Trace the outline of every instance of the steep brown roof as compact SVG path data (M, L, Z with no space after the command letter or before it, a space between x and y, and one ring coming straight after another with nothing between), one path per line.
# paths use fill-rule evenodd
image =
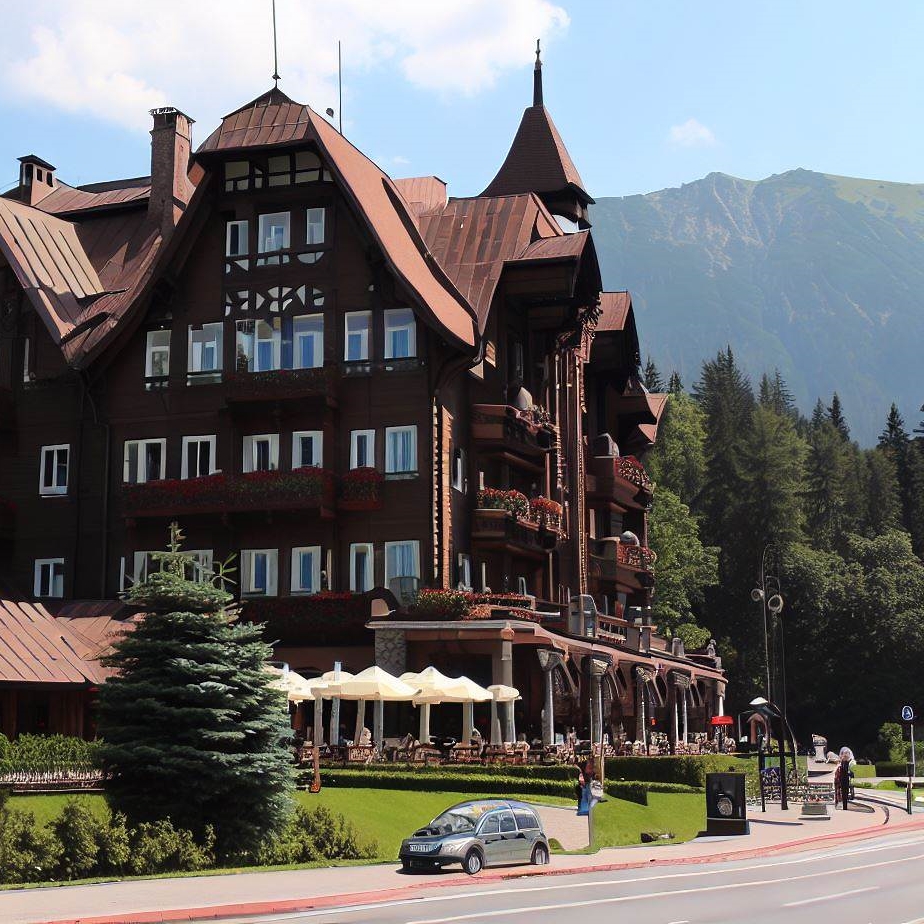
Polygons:
M419 216L420 231L431 253L476 311L480 330L484 329L495 290L506 262L521 259L539 235L551 237L555 242L565 237L539 198L532 194L490 198L450 199L444 209L436 209Z
M405 200L412 214L418 217L424 212L445 207L447 200L447 183L435 176L426 176L422 177L406 178L392 180Z
M314 143L378 243L393 272L407 285L422 311L464 346L474 347L476 341L475 312L440 266L433 261L418 231L416 220L395 183L368 158L308 106L296 103L276 88L226 117L197 151L196 158L214 153L306 142Z
M615 292L603 292L600 296L600 306L601 312L596 327L596 332L615 331L622 331L625 327L629 314L632 309L631 296L627 291L619 291Z
M85 657L86 645L72 632L64 621L55 620L41 604L22 601L5 589L0 590L0 683L74 684L99 683L105 679L105 672L98 663Z
M109 208L139 204L150 197L150 177L146 177L133 180L116 181L112 183L100 184L95 187L72 187L58 181L55 189L36 204L36 208L44 212L60 215L80 213L96 209Z
M111 653L114 642L126 633L131 631L142 616L137 614L127 618L118 618L119 614L125 615L125 606L119 601L88 601L75 605L67 616L59 614L56 621L64 625L82 645L80 652L85 659L97 661Z
M571 188L585 204L595 201L585 191L583 182L546 108L540 103L526 109L505 160L494 178L481 195L486 196L501 196L528 192L555 193Z
M583 253L589 239L588 230L552 237L539 239L527 246L517 258L517 262L525 262L537 260L549 260L576 259Z

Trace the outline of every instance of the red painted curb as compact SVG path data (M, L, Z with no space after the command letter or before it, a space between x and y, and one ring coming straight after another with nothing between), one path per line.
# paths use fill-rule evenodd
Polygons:
M454 887L471 879L453 877L440 881L420 882L393 889L305 898L234 904L54 920L43 924L168 924L180 921L202 921L235 916L251 916L315 910L340 906L370 904L408 895L413 892L445 887ZM817 844L866 839L885 833L885 822L853 831L829 834L763 847L695 857L683 857L555 869L531 870L479 875L477 882L500 882L539 876L561 876L645 868L727 862L732 860L751 859ZM894 825L891 834L924 829L924 818L920 821Z

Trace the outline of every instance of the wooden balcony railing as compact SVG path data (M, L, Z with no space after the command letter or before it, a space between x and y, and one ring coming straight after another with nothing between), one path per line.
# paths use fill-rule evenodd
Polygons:
M237 371L229 373L224 377L224 396L227 403L234 404L269 401L301 401L314 398L332 402L336 395L337 367L330 366L317 368L263 371L259 372Z
M501 509L476 509L473 516L472 527L472 541L481 548L504 550L536 557L544 557L547 552L555 548L560 539L560 533L541 527L527 519L516 518L511 512Z
M530 410L520 410L508 405L474 405L472 409L472 439L482 447L533 456L542 455L554 448L556 431L548 424L540 421L538 413Z
M652 500L653 484L641 464L632 456L597 456L588 458L587 493L591 502L612 502L624 507L639 509L646 509L651 506Z
M382 473L372 467L359 467L343 474L340 478L340 487L337 505L340 510L376 510L382 508L385 478Z
M332 516L334 501L334 479L331 472L316 468L302 468L290 471L264 471L234 475L217 474L200 478L180 480L159 480L124 486L122 492L123 514L127 517L163 517L185 514L230 513L235 512L319 509L323 516Z
M627 588L638 589L651 587L654 583L653 574L655 555L650 549L607 540L597 542L596 547L590 554L588 564L588 573L590 577L605 583L615 583Z

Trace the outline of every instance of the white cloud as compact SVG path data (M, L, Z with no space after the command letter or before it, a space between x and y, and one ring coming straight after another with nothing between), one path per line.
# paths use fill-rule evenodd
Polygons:
M408 165L412 162L406 157L401 155L397 155L391 158L393 164L404 166L404 165Z
M149 129L148 108L172 104L189 113L210 131L222 115L269 87L272 62L272 37L269 2L243 0L161 0L156 4L129 4L121 0L31 0L27 16L8 19L0 37L0 94L10 101L45 104L70 113L82 113L136 130ZM420 89L449 93L472 94L491 86L502 72L528 63L536 35L553 42L570 24L566 12L550 0L446 0L426 5L417 0L337 0L331 3L277 0L281 86L293 98L310 102L319 112L336 100L337 38L344 40L345 94L349 100L349 71L391 67Z
M682 147L709 147L716 144L716 139L713 131L694 118L690 118L684 123L672 126L669 133L669 139L671 143Z

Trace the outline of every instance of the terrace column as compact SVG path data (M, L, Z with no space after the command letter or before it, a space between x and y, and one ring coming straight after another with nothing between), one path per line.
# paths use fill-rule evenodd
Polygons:
M513 700L504 703L506 726L506 733L505 740L512 742L516 742L515 715L515 705Z
M474 703L471 701L463 703L463 719L462 744L467 746L471 744L471 740L473 732L474 720Z
M542 728L542 741L544 746L548 747L554 744L554 692L553 671L564 663L561 653L548 649L538 649L537 654L544 677L544 702Z
M602 681L605 673L609 666L609 662L600 658L592 658L590 664L591 743L593 752L596 754L603 738ZM599 753L602 759L602 747Z
M683 743L688 744L688 735L689 731L688 726L688 706L689 690L684 690L683 693L682 709L683 729Z
M378 698L374 703L373 741L377 750L381 753L384 735L384 701Z
M419 743L427 746L430 742L430 703L422 703L419 707L420 711L419 722Z
M648 673L643 667L636 667L635 672L636 704L636 740L641 741L647 752L647 726L646 703L646 687L648 680Z
M312 742L313 746L318 747L323 746L324 742L323 723L323 699L320 693L317 693L313 705L313 729Z
M687 743L688 731L688 714L687 699L691 682L691 676L677 672L672 672L674 700L674 732L675 742ZM681 737L679 727L679 718L681 711L683 733Z

